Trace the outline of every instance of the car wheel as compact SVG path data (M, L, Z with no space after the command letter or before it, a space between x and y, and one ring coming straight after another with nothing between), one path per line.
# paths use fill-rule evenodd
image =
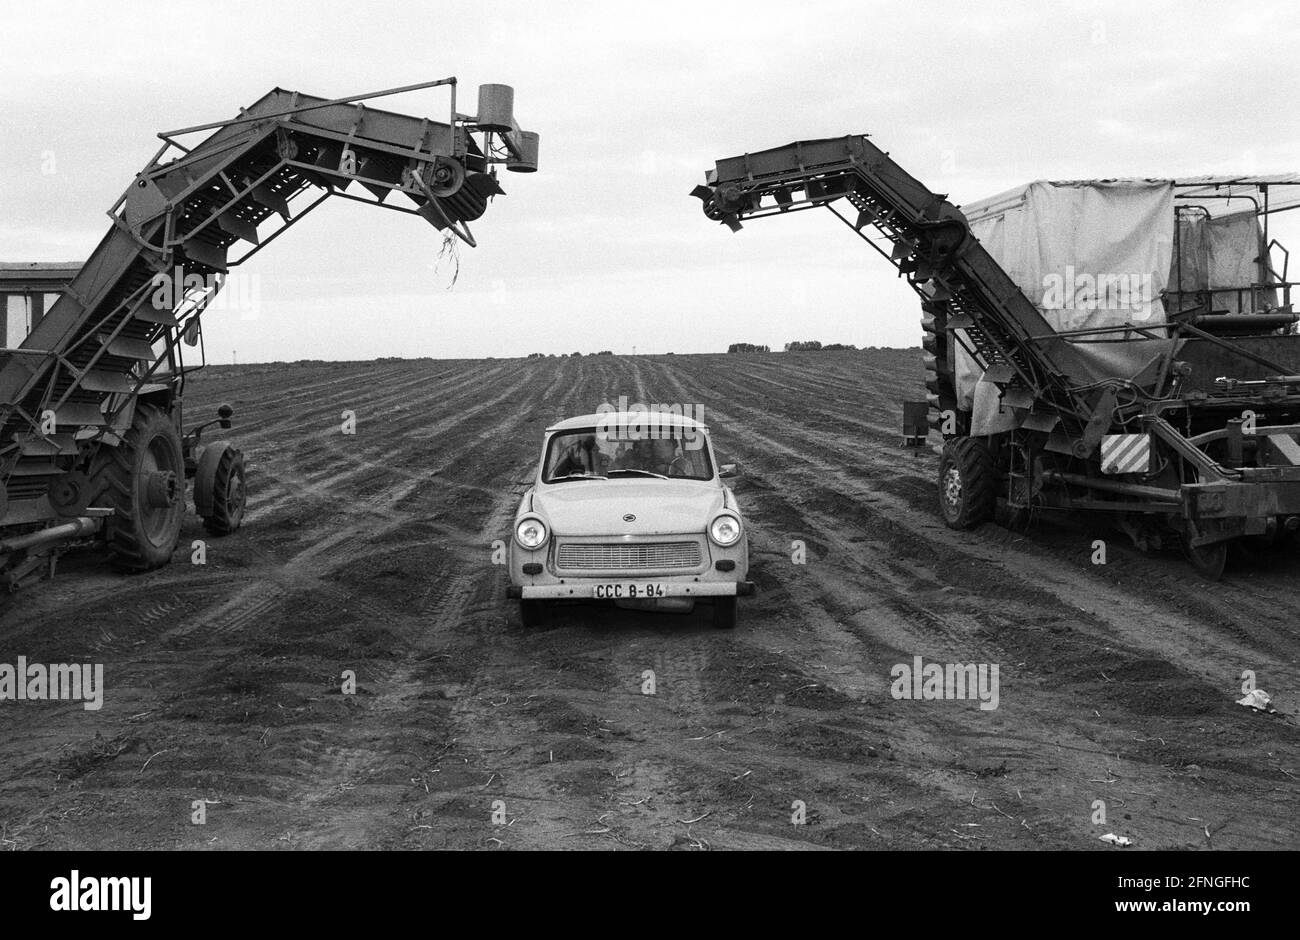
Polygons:
M535 600L520 599L520 612L522 624L526 628L535 628L543 626L549 621L549 604L543 600Z
M713 623L716 628L723 629L732 629L736 626L738 611L738 600L736 596L720 596L714 600Z

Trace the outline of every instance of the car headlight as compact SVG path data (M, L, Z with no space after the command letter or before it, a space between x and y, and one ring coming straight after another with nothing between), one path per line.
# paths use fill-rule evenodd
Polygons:
M539 548L546 542L549 533L544 522L540 518L531 517L523 520L517 526L515 534L516 539L522 547L531 550Z
M741 523L737 517L727 514L720 514L711 523L709 529L710 538L720 546L727 547L735 544L741 536Z

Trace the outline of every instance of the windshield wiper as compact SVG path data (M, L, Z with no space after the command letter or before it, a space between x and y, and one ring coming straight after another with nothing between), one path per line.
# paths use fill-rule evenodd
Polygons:
M554 483L572 480L603 480L608 478L602 475L586 473L579 473L575 474L568 474L561 476L552 478L547 481L549 483Z
M653 472L635 468L623 468L609 471L609 475L611 476L617 473L631 473L640 474L660 479L668 479L667 476Z

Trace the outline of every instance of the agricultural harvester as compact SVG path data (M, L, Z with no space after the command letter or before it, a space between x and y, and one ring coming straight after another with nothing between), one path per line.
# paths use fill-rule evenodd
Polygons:
M864 136L806 141L720 161L695 191L708 217L738 231L743 221L824 206L895 266L921 299L929 424L944 438L938 472L939 505L946 524L960 530L993 519L1018 527L1046 508L1104 513L1143 550L1180 549L1200 573L1214 580L1222 574L1229 544L1270 545L1293 540L1300 523L1300 346L1284 248L1268 235L1269 215L1300 204L1300 176L1204 177L1188 180L1118 180L1033 185L961 210L917 181Z
M203 365L201 321L232 269L252 257L331 195L420 216L451 238L475 245L469 223L479 218L500 188L496 166L523 173L536 170L538 136L520 129L513 116L513 89L504 85L480 85L476 116L457 112L455 77L329 101L277 88L229 120L159 134L162 146L108 212L112 227L93 253L59 290L50 310L34 304L31 331L17 348L0 348L0 584L10 590L53 571L57 555L74 542L101 539L117 567L146 570L168 563L178 542L184 511L186 478L193 478L193 502L208 531L221 536L238 528L245 511L245 457L228 441L202 445L202 432L213 424L231 427L232 410L222 405L215 419L181 432L185 376ZM451 105L446 123L366 106L370 99L439 86L449 88ZM185 362L184 347L196 347L197 364Z

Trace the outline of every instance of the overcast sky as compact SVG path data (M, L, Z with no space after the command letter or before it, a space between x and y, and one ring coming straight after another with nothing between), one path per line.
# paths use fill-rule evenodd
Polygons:
M530 352L719 352L736 340L780 346L793 338L887 346L917 345L920 310L893 270L825 211L755 222L736 235L706 220L689 192L715 160L800 139L868 132L913 175L962 204L1032 180L1300 170L1300 8L1294 3L1111 3L553 2L57 2L6 4L0 41L0 261L81 261L107 230L104 212L157 149L157 131L229 117L276 86L330 98L454 75L462 82L461 111L472 110L478 83L513 84L519 123L542 134L539 173L503 175L506 191L473 226L480 247L462 250L456 284L448 263L435 264L441 236L419 218L333 199L242 268L257 286L258 313L224 311L204 318L209 362L318 358L521 356ZM375 106L444 118L445 91L431 90L377 102ZM1300 220L1282 215L1278 229L1300 250Z

